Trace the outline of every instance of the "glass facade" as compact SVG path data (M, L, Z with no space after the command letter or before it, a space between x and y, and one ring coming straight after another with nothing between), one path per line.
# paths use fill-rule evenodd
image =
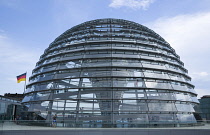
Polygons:
M81 127L87 126L102 127L107 126L104 124L109 124L116 127L136 127L143 123L147 125L170 124L197 123L193 115L194 109L194 105L198 104L197 95L193 89L195 87L190 83L191 79L188 75L183 63L170 45L160 36L150 29L137 23L120 19L99 19L97 20L89 21L73 27L62 34L52 42L38 61L27 86L26 95L22 102L27 106L27 111L34 112L46 120L46 122L52 120L52 115L57 114L59 121L65 123L69 121L74 121L68 126L74 126L74 123L80 122Z
M210 122L209 119L210 121L210 95L206 95L200 98L202 99L199 99L200 103L198 107L200 112L200 114L203 120L207 120L207 122Z
M6 97L0 95L0 123L5 120L13 120L15 119L17 115L21 116L21 106L20 101L19 101Z

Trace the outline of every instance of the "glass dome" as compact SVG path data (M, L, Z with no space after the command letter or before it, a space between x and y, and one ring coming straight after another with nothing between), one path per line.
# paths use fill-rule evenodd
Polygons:
M52 42L38 61L27 86L26 95L22 102L27 106L27 111L35 113L47 122L51 121L52 115L57 114L58 123L65 123L65 126L94 127L128 127L177 125L181 124L196 123L194 115L194 105L198 104L197 95L191 82L191 78L188 75L183 63L172 47L165 40L152 30L144 26L134 22L120 19L99 19L86 22L71 28L62 34Z

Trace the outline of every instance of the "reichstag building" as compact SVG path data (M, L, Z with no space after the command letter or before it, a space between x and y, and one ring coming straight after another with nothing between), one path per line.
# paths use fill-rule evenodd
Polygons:
M32 73L27 86L26 95L22 102L26 107L26 112L32 112L43 119L47 123L51 121L53 115L57 114L57 123L67 127L130 127L153 126L178 126L184 124L192 124L197 122L193 114L195 111L193 107L199 103L196 97L197 95L191 82L191 78L188 74L188 70L184 68L184 64L171 46L159 35L152 30L140 24L134 22L121 19L108 19L99 19L86 22L73 27L62 34L53 41L40 57Z

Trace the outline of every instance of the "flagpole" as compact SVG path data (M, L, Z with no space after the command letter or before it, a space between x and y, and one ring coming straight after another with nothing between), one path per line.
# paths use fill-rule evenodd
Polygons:
M24 93L23 94L25 94L25 89L26 89L26 81L27 79L25 80L25 85L24 85ZM27 75L27 71L26 71L26 75ZM27 78L27 77L26 78Z

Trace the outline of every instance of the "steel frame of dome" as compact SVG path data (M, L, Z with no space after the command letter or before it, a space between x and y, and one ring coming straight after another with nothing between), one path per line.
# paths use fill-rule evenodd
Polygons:
M131 127L149 126L147 125L163 126L196 123L193 106L199 103L196 97L197 95L194 90L194 86L190 83L191 79L188 75L183 63L170 45L160 36L150 29L137 23L125 20L107 18L109 19L99 19L86 22L71 28L56 38L44 52L32 73L27 86L26 95L22 102L27 107L27 111L34 112L49 122L55 113L58 117L58 123L61 122L66 126L95 127Z

